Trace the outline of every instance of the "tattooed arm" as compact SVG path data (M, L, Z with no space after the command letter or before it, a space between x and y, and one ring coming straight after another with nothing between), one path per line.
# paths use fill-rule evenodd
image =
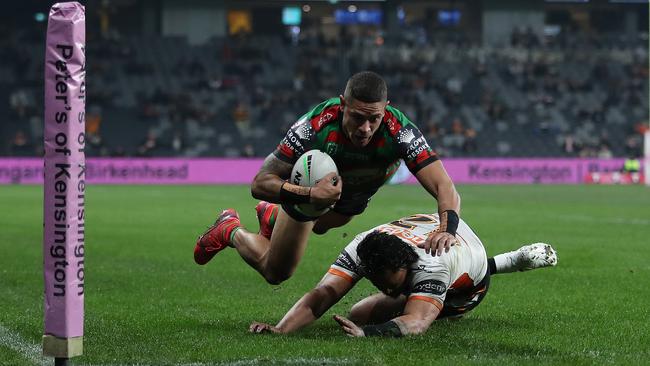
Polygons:
M262 166L251 184L251 192L254 198L275 203L280 203L280 191L282 186L290 176L292 168L292 164L283 161L278 158L272 153L266 157ZM299 194L308 194L309 187L303 187L303 192L296 192Z
M313 187L307 187L291 184L285 180L289 178L293 166L290 164L279 159L273 153L268 155L263 164L263 165L251 184L251 192L254 198L275 203L305 203L309 202L324 207L334 204L340 197L342 185L341 178L334 173L329 174Z

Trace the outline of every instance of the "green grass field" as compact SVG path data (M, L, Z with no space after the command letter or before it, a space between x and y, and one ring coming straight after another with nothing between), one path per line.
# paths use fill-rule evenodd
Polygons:
M461 186L463 217L483 241L491 255L537 241L550 242L559 253L557 268L494 276L488 296L476 310L460 321L434 323L426 335L399 339L354 339L344 336L330 316L335 313L345 314L353 303L375 291L365 281L311 327L293 335L253 335L246 332L251 320L276 322L301 295L315 284L355 233L408 214L435 211L435 202L418 186L386 186L376 196L365 213L345 227L311 238L306 254L293 277L278 287L266 284L258 274L245 265L234 250L226 250L206 266L195 266L191 256L196 237L211 223L217 211L228 206L238 209L247 228L257 229L252 200L247 186L90 186L86 198L86 275L84 356L73 359L74 365L282 364L482 364L505 365L538 364L648 364L650 360L650 318L647 304L650 297L650 192L646 187L600 186ZM0 195L0 365L54 364L37 355L43 330L42 231L42 188L33 186L3 186Z

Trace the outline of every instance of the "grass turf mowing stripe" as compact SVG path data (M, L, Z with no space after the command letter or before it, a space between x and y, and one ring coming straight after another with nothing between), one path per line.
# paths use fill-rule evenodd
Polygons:
M277 322L297 300L317 283L343 247L358 233L384 222L415 213L436 211L435 201L419 186L388 186L381 189L364 212L342 228L334 229L324 235L311 235L307 250L293 277L279 286L270 286L231 249L224 250L207 266L196 266L191 258L196 238L220 210L231 206L240 212L243 225L255 231L258 225L249 186L97 186L88 187L87 216L87 280L84 355L73 359L74 365L177 365L280 364L298 360L357 360L374 365L401 365L415 363L512 365L533 364L646 364L649 357L650 334L647 280L650 276L649 225L642 225L650 216L650 195L645 187L623 186L458 186L463 200L462 216L478 234L491 256L536 241L550 242L561 257L557 268L495 276L485 301L462 321L438 322L423 336L398 339L348 339L330 316L335 313L345 315L358 300L377 291L365 280L313 325L294 335L252 335L247 331L251 321ZM42 187L8 186L0 188L0 219L0 246L3 254L0 258L0 324L36 345L42 333ZM22 365L29 362L13 349L0 344L0 365Z
M42 355L41 352L42 351L40 346L27 341L18 334L1 325L0 326L0 344L18 353L33 365L45 365L52 362Z

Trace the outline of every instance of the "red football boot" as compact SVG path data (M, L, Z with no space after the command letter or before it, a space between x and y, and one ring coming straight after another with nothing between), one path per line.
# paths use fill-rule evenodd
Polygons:
M208 228L198 239L194 251L194 259L197 264L203 265L210 261L217 253L230 245L231 241L231 237L235 229L241 226L238 214L234 209L225 209L219 216L213 225Z
M265 237L270 240L277 215L278 211L278 205L264 201L260 201L255 207L260 227L259 234Z

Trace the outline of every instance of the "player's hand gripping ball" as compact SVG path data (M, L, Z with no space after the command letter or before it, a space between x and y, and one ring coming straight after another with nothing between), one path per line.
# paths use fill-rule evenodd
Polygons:
M338 174L338 170L336 165L332 158L327 154L318 150L311 150L304 153L295 163L291 173L290 182L291 184L309 187L313 187L322 179L330 173L335 173L336 175L331 182L335 185L340 182L336 181ZM331 206L320 207L311 203L295 204L296 210L306 216L316 218L324 214L330 210Z

